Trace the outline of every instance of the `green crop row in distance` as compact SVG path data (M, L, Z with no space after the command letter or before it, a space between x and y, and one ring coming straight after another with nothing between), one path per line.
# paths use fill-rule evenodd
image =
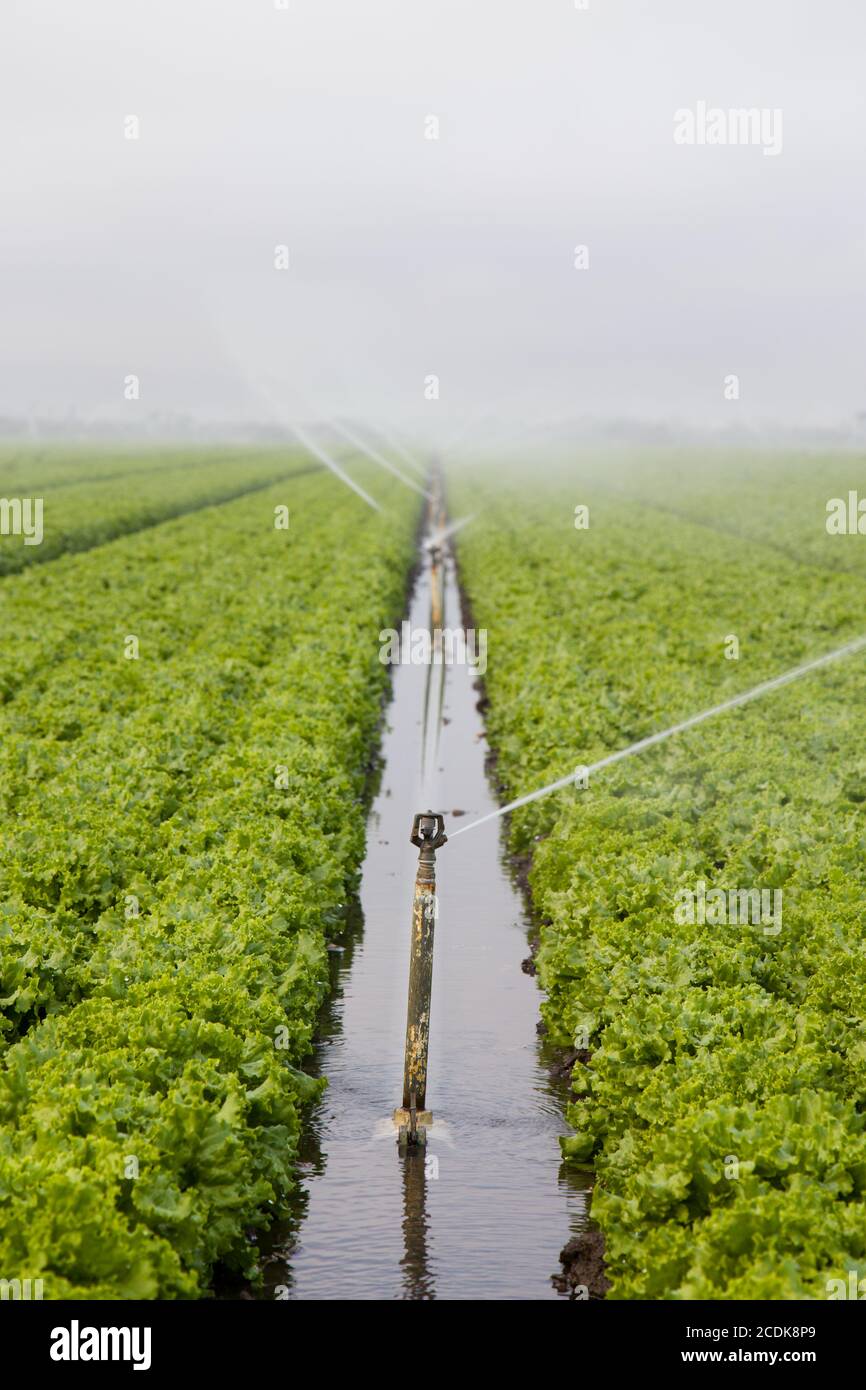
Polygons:
M107 483L123 477L130 479L147 474L170 473L182 469L186 471L206 470L216 463L243 462L253 455L267 452L264 448L214 445L172 448L157 444L152 447L84 444L72 445L68 443L21 441L0 445L0 495L42 494L57 488L74 487L92 483Z
M566 1153L597 1168L593 1215L603 1229L613 1298L823 1298L853 1268L866 1275L866 935L864 931L866 762L857 713L866 679L862 653L596 775L585 790L570 788L516 812L509 825L512 849L533 859L529 881L540 926L539 976L548 997L543 1010L553 1040L583 1050L575 1068ZM857 576L810 563L630 500L626 485L614 495L600 469L544 483L479 473L451 483L452 511L479 513L458 539L461 568L476 623L488 629L488 726L505 800L517 796L861 634L865 626ZM676 917L677 904L699 887L780 892L780 923ZM806 529L813 523L814 480L777 462L761 502L770 521L774 505ZM573 508L590 505L589 530L574 530ZM739 660L725 659L726 637L740 642ZM831 487L845 476L844 461L835 460Z
M398 619L413 558L415 500L395 493L385 514L375 514L328 476L319 473L14 576L4 582L7 689L0 713L4 828L0 865L4 888L0 941L0 1009L6 1039L0 1067L0 1267L5 1277L43 1278L45 1298L194 1297L204 1292L215 1259L243 1269L251 1262L246 1231L275 1213L292 1185L300 1106L317 1088L297 1067L310 1046L314 1020L327 983L325 941L340 921L364 851L364 801L388 674L378 661L378 631ZM290 502L290 529L274 529L274 508Z
M286 451L254 449L242 454L217 449L211 453L173 454L166 459L147 453L114 458L48 454L47 458L25 452L0 465L0 577L65 555L94 548L105 542L213 504L222 503L291 476L320 467L306 455Z
M740 539L768 554L776 553L802 566L864 572L866 568L862 539L866 531L866 456L862 453L732 453L715 447L698 453L684 448L679 450L605 453L580 459L574 479L591 488L594 497L605 496L626 506L639 500L656 515L654 526L663 531L666 517L688 520L705 529ZM851 528L852 506L857 509L856 524Z

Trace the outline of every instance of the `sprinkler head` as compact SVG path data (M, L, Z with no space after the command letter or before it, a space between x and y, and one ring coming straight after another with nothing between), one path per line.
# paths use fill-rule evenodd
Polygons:
M417 847L430 849L434 851L446 843L447 839L444 828L444 818L442 814L429 811L425 813L417 813L414 818L410 842Z

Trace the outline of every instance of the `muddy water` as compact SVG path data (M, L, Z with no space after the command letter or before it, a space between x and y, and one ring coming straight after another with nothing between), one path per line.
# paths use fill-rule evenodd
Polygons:
M446 831L494 808L485 770L486 745L472 674L465 666L397 666L383 747L384 772L370 816L361 894L363 929L348 933L342 953L334 953L335 987L316 1062L331 1083L304 1136L303 1193L293 1227L276 1233L267 1265L265 1296L305 1299L540 1299L558 1297L551 1283L562 1245L586 1224L587 1196L561 1166L557 1136L565 1132L563 1088L550 1080L536 1029L540 996L535 981L519 968L529 949L523 905L502 862L499 821L445 845L438 855L439 914L436 929L427 1103L435 1118L424 1150L399 1154L391 1113L401 1099L411 900L418 852L408 843L413 814L428 807L445 812ZM429 568L425 565L414 588L410 617L413 629L430 626ZM460 625L459 600L450 559L446 565L444 626ZM437 683L445 670L444 695Z

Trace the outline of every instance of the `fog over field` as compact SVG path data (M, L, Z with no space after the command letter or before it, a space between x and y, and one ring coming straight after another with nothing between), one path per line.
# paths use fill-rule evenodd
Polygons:
M471 422L631 421L676 430L862 429L864 289L862 69L866 15L857 0L735 0L713 7L686 0L548 0L536 5L514 0L367 0L148 0L42 0L6 6L1 61L4 205L0 257L5 331L0 349L0 416L67 423L112 422L119 430L177 416L211 423L337 416L392 422L443 443ZM764 112L747 144L727 139L736 126L713 125L712 112ZM678 111L704 124L690 145L675 138ZM127 377L139 377L139 399L125 399Z

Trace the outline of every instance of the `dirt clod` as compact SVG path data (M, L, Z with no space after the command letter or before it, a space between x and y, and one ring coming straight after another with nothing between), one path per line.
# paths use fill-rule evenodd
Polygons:
M549 1074L557 1079L570 1080L572 1072L576 1062L586 1065L590 1062L591 1054L587 1049L563 1049L557 1058L549 1066Z
M611 1286L606 1274L604 1264L604 1238L601 1232L584 1232L572 1238L561 1251L560 1258L563 1268L560 1274L552 1276L552 1282L559 1292L575 1298L588 1296L590 1300L604 1298Z

